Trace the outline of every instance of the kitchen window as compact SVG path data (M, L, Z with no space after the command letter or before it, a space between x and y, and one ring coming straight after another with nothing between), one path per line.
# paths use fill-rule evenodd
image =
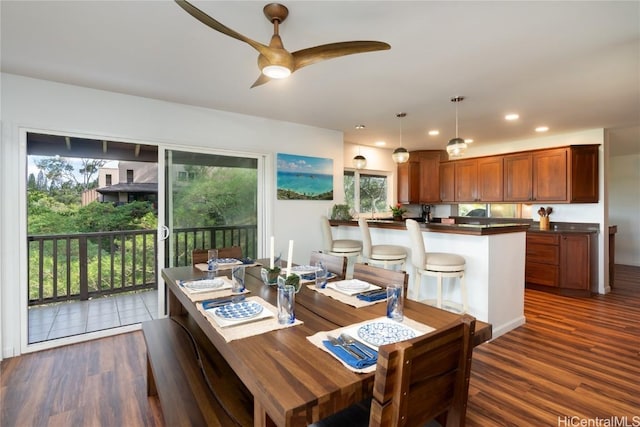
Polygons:
M459 216L476 217L508 218L522 218L522 212L521 205L517 204L461 204L458 205L458 212Z
M345 201L354 212L363 213L371 213L388 212L390 203L389 188L389 176L384 173L370 173L358 171L344 170L344 179Z

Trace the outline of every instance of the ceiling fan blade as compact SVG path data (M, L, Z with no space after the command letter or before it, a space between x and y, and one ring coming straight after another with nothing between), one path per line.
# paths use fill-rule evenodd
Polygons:
M252 84L251 88L262 85L271 81L271 78L261 73L260 75L254 83Z
M267 46L237 32L224 25L202 11L187 1L185 0L175 0L176 3L188 13L204 24L221 33L244 42L248 44L262 54L266 56L271 54L271 49Z
M292 53L295 65L295 70L321 61L343 56L381 50L387 50L392 47L388 44L383 42L373 41L350 41L348 42L341 42L322 45L300 50Z

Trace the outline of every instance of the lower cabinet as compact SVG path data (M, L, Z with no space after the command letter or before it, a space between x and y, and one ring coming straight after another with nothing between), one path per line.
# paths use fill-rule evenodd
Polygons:
M589 295L597 292L597 285L596 276L597 256L596 233L590 232L580 233L573 232L569 233L539 232L531 231L527 233L526 246L525 280L528 287L573 295Z

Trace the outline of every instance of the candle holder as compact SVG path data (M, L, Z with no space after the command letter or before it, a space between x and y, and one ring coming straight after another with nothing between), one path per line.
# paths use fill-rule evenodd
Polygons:
M278 265L273 268L269 268L263 267L261 270L261 277L263 281L266 285L273 285L277 284L279 273L280 275L281 269Z

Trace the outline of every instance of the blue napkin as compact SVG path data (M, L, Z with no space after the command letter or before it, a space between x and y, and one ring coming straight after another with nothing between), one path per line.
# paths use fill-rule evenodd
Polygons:
M380 292L369 294L362 295L362 294L357 295L357 298L364 301L371 302L380 301L378 300L386 299L387 295L386 294L386 289L381 289Z
M311 281L315 281L315 272L313 273L305 274L301 275L301 279L304 280ZM333 273L329 273L331 272L327 273L327 280L329 280L334 278L337 276Z
M329 341L325 340L323 344L328 350L350 366L356 369L362 369L377 363L377 353L374 349L366 348L369 353L375 354L375 358L368 358L363 354L364 359L357 359L348 352L343 348L339 346L332 345ZM361 353L363 352L359 352L357 347L355 347L354 351Z

